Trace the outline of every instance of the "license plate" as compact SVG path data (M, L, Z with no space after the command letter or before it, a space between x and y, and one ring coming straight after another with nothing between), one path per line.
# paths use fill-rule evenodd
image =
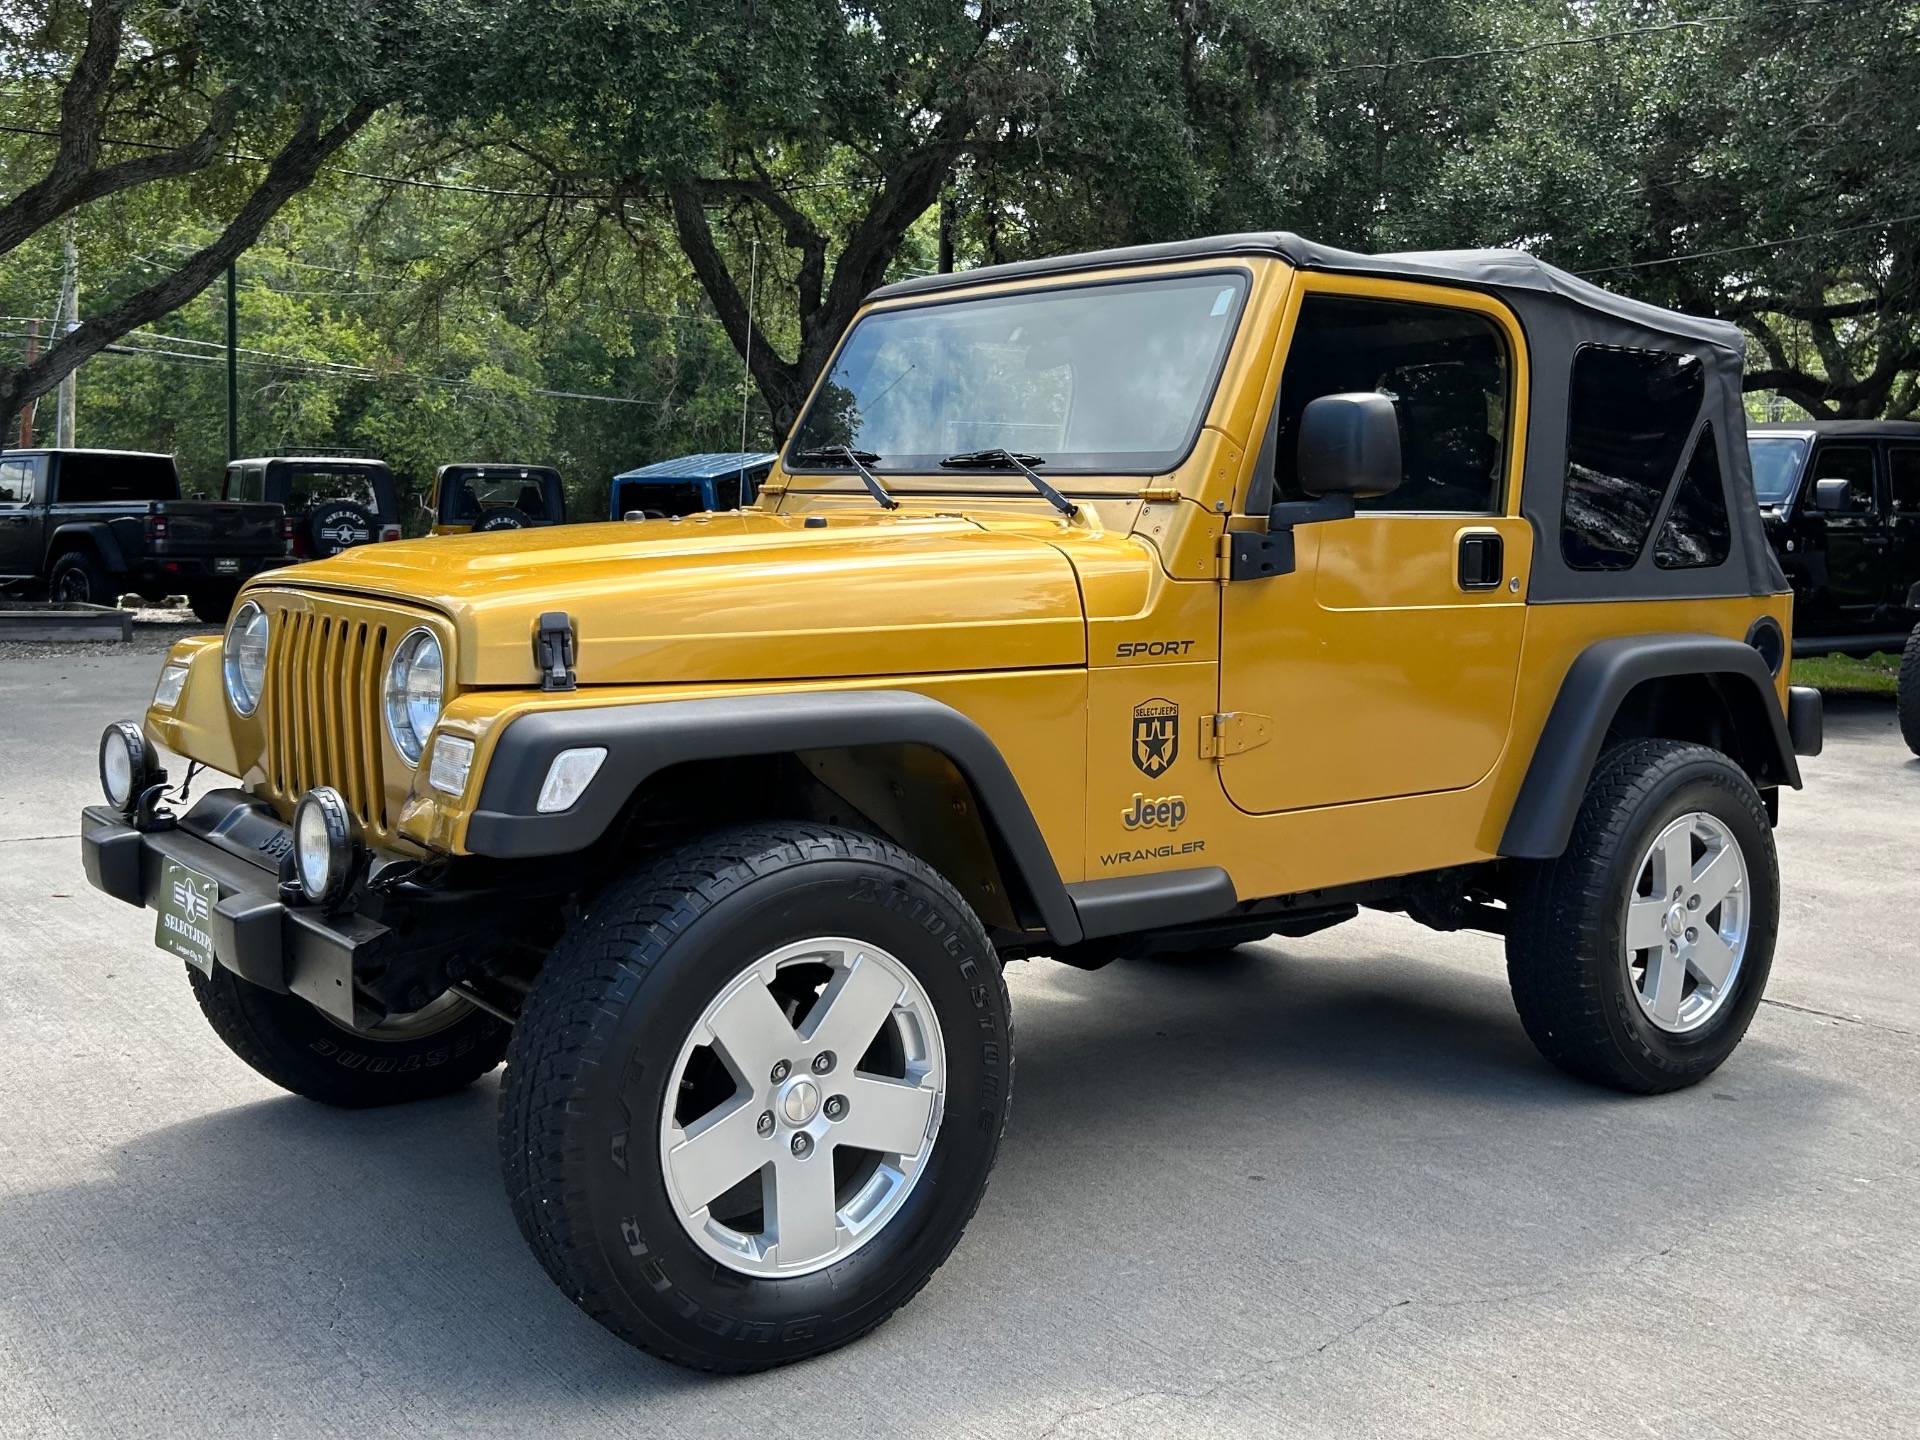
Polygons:
M164 863L163 881L159 898L155 943L161 949L186 961L211 976L214 960L210 921L212 912L219 899L218 882L175 860L167 859Z
M240 564L238 559L228 558L221 558L213 560L213 571L218 574L239 574Z

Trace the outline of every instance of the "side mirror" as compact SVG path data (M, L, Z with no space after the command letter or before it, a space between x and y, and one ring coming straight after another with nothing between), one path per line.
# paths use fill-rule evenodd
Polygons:
M1301 489L1313 496L1379 497L1395 490L1402 480L1402 462L1398 418L1391 400L1375 391L1330 394L1311 400L1302 413L1298 443L1298 476Z
M1828 512L1839 512L1851 509L1851 487L1847 480L1839 478L1816 479L1814 490L1814 505L1816 509Z

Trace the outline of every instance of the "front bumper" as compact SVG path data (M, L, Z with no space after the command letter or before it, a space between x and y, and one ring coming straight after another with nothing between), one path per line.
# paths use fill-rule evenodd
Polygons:
M356 1024L356 977L379 964L389 928L359 914L322 912L280 900L280 857L291 851L291 829L267 807L239 790L209 792L172 828L140 831L113 809L92 805L81 812L81 857L88 880L96 888L131 905L156 909L167 858L218 881L220 898L210 921L216 961L242 978L276 992L298 995L346 1024Z

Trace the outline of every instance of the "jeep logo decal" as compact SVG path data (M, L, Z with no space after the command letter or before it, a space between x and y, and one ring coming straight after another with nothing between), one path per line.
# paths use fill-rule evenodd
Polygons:
M1136 793L1129 808L1121 813L1122 823L1128 830L1159 826L1170 830L1178 828L1187 817L1187 807L1183 797L1178 795L1152 798Z
M1178 756L1178 705L1163 698L1152 698L1134 706L1132 729L1132 758L1137 767L1150 778L1156 778L1170 768Z

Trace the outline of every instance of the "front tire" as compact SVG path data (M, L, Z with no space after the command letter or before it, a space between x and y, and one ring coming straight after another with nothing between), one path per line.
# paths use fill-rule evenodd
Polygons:
M1513 998L1527 1033L1547 1059L1577 1077L1624 1091L1651 1095L1694 1085L1721 1065L1741 1040L1763 995L1777 930L1778 868L1765 806L1747 775L1725 755L1703 746L1666 740L1632 740L1602 753L1562 856L1518 866L1509 899L1508 968Z
M563 938L534 984L515 1029L500 1105L503 1167L511 1208L535 1255L566 1294L609 1330L655 1355L696 1368L736 1372L766 1369L838 1347L870 1331L913 1296L951 1251L982 1197L1006 1118L1012 1072L1009 1008L996 957L976 916L938 873L888 841L831 827L782 823L726 831L646 866L600 895Z
M465 1087L500 1064L509 1036L509 1026L448 993L419 1012L398 1017L375 1030L348 1030L299 997L268 991L216 965L211 976L187 966L194 994L213 1029L235 1054L267 1079L304 1098L340 1108L370 1108L437 1097Z

